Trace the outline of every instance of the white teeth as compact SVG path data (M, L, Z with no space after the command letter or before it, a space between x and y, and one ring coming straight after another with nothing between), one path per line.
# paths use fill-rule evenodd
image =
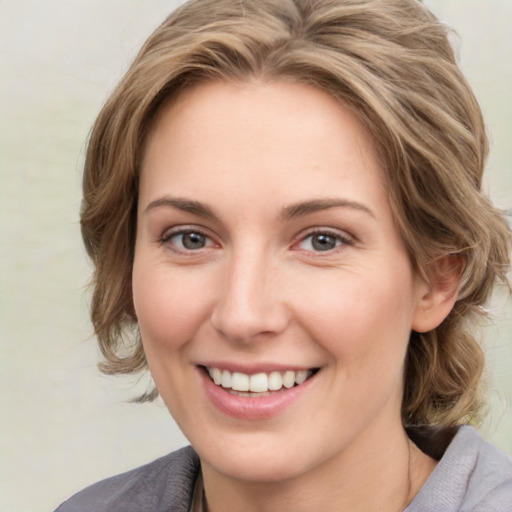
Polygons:
M211 375L216 385L221 385L222 381L222 372L220 369L216 368L214 368L213 371L213 375Z
M231 386L233 390L240 391L249 391L249 376L246 374L240 373L235 371L232 375L232 384Z
M222 381L222 372L220 369L216 368L208 368L208 372L213 381L218 385L221 385Z
M286 371L283 376L283 386L289 389L293 387L295 383L295 372L291 371Z
M268 383L268 379L267 374L263 373L259 373L251 376L250 381L249 390L252 392L266 392L269 388Z
M232 386L232 379L231 372L224 370L223 369L221 379L221 383L222 387L227 388L231 388Z
M274 371L269 374L268 379L268 389L272 391L278 390L282 388L283 384L282 381L282 377L281 373L277 371Z
M300 370L296 372L295 377L295 383L298 385L302 384L307 378L309 376L310 372L307 370Z
M301 370L295 371L289 370L284 372L274 371L267 373L259 373L251 375L239 372L232 372L214 367L208 367L207 370L211 378L216 385L239 392L243 392L264 393L270 391L277 391L283 388L289 389L306 381L308 377L312 374L312 370Z

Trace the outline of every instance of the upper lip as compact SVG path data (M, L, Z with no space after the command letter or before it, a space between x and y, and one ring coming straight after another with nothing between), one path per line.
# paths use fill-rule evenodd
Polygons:
M250 375L261 373L269 373L273 371L278 371L283 372L291 370L293 371L306 370L312 370L318 368L318 366L276 363L247 363L231 362L209 361L200 363L197 365L210 368L218 368L222 370L227 370L231 372L238 372Z

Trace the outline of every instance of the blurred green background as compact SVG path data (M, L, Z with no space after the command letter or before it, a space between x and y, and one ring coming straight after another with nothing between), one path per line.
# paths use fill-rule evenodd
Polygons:
M0 252L1 375L0 408L0 511L21 512L52 510L60 501L89 483L141 464L186 443L161 403L141 406L126 403L145 383L102 377L96 369L98 355L88 321L85 287L90 269L81 245L78 222L83 151L88 131L104 100L147 36L180 1L166 0L0 0ZM511 140L512 98L512 46L509 41L512 24L512 1L506 0L424 0L440 17L459 32L460 38L454 38L462 67L472 84L484 110L492 142L486 187L497 204L512 210L512 147ZM496 321L485 328L484 337L494 383L489 400L492 412L482 430L484 435L512 456L512 304L503 293L490 307Z

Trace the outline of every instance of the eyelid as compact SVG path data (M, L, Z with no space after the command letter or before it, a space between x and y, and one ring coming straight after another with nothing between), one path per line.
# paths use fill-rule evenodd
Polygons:
M327 255L342 249L346 246L354 245L355 241L355 237L349 234L345 231L329 227L313 227L303 231L296 236L291 245L291 249L300 250L307 253L314 253L315 255ZM206 237L211 244L202 249L192 250L184 250L174 246L172 250L179 253L187 253L198 252L203 249L207 249L213 246L221 246L211 234L209 230L197 225L190 225L182 225L174 226L165 230L162 235L158 237L157 242L162 245L168 243L172 237L182 234L191 233L198 233ZM309 237L322 234L334 237L342 243L331 250L322 251L302 250L297 246Z
M334 237L342 243L330 250L323 251L301 250L304 252L313 254L317 256L325 255L326 256L344 248L346 246L354 245L355 241L355 238L344 231L333 228L323 227L314 227L306 230L300 233L295 239L292 244L292 248L299 250L298 245L309 237L322 234Z
M179 234L189 233L193 232L195 233L199 233L210 238L210 236L200 227L192 225L180 225L178 226L174 226L170 228L164 230L163 234L158 238L162 241L166 241L170 239L170 238Z
M182 249L173 245L172 250L178 253L194 253L199 252L203 249L208 249L214 246L220 245L215 241L213 236L209 232L208 230L196 225L179 225L166 229L158 239L158 242L162 245L169 244L170 240L175 236L190 233L197 233L208 239L212 243L203 248L195 250Z

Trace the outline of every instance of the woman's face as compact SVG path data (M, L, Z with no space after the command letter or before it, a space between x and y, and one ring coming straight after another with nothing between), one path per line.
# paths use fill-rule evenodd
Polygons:
M134 303L149 367L167 407L200 456L204 465L229 477L257 481L276 481L302 475L359 451L382 449L382 440L403 433L400 419L403 367L409 335L422 314L421 301L428 290L426 284L415 276L393 219L381 168L371 139L351 111L321 91L308 86L284 82L266 83L256 81L235 86L217 82L196 86L162 108L150 134L142 166L133 283Z

